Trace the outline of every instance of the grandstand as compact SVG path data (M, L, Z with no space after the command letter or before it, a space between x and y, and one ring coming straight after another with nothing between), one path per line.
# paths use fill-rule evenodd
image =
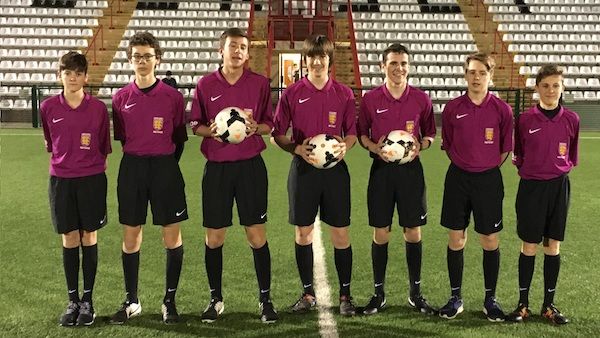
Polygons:
M110 106L111 95L132 78L132 71L125 54L126 41L135 31L147 30L159 37L165 52L157 73L161 78L168 69L172 71L189 105L195 83L204 75L218 68L220 61L217 38L226 27L237 26L248 30L253 40L253 53L248 67L273 79L278 79L278 54L296 50L306 35L317 32L329 35L336 43L335 77L355 90L358 99L362 92L382 83L379 52L391 42L400 42L408 46L412 54L410 83L427 91L434 102L435 112L439 114L447 101L461 94L465 86L462 64L466 55L478 50L495 54L498 65L494 80L494 91L512 104L517 112L532 103L532 88L536 70L545 63L558 63L566 67L565 101L582 114L582 128L600 129L598 102L600 97L600 2L592 0L375 0L354 1L338 0L295 1L251 0L172 1L167 2L124 0L90 1L0 0L0 106L3 122L37 122L37 106L42 98L61 91L56 78L57 58L67 50L79 50L87 55L92 65L90 69L90 89Z

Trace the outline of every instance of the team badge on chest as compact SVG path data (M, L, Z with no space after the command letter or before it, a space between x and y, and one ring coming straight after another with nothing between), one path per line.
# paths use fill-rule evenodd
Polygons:
M407 121L406 120L405 129L407 132L412 134L414 129L414 121L410 120L412 121Z
M328 115L328 127L333 128L337 127L336 126L337 116L337 112L331 111L330 111Z
M493 144L494 142L494 128L485 128L485 138L484 143L487 144Z
M164 133L163 132L164 124L164 118L162 117L154 117L153 120L153 133L160 134Z
M558 154L560 155L556 157L560 159L564 159L566 158L567 150L567 143L561 142L560 141L558 148Z
M88 150L90 149L91 141L91 134L89 133L81 133L80 138L80 149Z

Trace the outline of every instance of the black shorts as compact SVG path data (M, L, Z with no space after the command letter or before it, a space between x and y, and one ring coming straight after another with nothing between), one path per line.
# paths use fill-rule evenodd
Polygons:
M261 156L257 154L254 158L233 162L206 162L202 183L202 196L203 226L215 229L232 226L232 211L234 198L237 206L240 224L246 226L265 223L267 219L267 202L268 182L266 166Z
M418 158L410 162L402 165L387 163L379 159L374 159L371 167L367 194L369 219L370 226L380 228L390 226L393 218L394 206L398 209L399 225L405 227L414 227L426 224L427 211L426 200L426 190L422 164Z
M468 228L471 211L473 215L476 232L483 235L489 235L500 231L503 227L503 218L502 208L504 193L503 181L500 169L496 167L483 172L475 173L465 171L451 163L448 169L445 180L441 221L441 225L452 230L463 230Z
M173 155L155 156L139 156L124 154L120 164L117 190L119 206L119 219L121 224L133 226L141 225L146 223L148 205L150 201L154 225L167 225L180 222L188 218L188 214L185 195L185 184L177 162Z
M530 180L520 179L516 200L517 232L521 240L530 243L540 243L543 238L549 238L560 241L564 241L564 236L569 205L570 197L570 183L567 174L550 180Z
M290 168L288 179L289 221L292 225L303 226L308 226L314 223L318 210L322 221L332 226L343 227L350 225L350 178L346 162L342 161L332 168L328 169L317 169L298 156L294 156Z
M105 173L77 178L62 178L54 176L50 176L49 183L49 197L52 221L56 232L60 234L65 234L75 230L84 230L90 232L96 231L106 225L107 221L107 206L106 202L107 192L107 179Z

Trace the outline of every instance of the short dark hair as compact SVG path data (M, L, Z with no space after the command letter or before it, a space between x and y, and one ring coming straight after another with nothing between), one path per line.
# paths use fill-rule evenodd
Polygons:
M162 50L159 43L157 38L153 36L150 32L145 31L143 32L136 32L129 40L127 51L127 55L130 60L132 57L132 47L137 46L148 46L154 49L155 55L157 59L160 59L162 55Z
M229 37L242 37L247 39L250 44L250 40L247 34L242 29L235 27L232 28L229 28L222 33L219 40L219 44L221 49L224 48L226 40Z
M387 57L390 53L405 54L410 57L410 54L408 50L408 48L401 44L397 43L394 43L390 45L382 52L381 59L383 64L385 64L387 60Z
M563 76L563 69L557 65L555 64L549 64L542 66L539 70L536 76L536 83L535 81L536 86L545 78L550 76L557 75Z
M166 76L171 76L172 75L172 71L168 70L167 72L166 70Z
M465 61L464 68L465 73L466 73L470 62L475 60L480 62L484 64L489 72L493 72L494 69L496 64L494 58L490 55L486 53L481 52L477 52L468 56Z
M63 55L59 60L59 72L62 72L64 70L71 70L76 71L83 72L87 74L88 67L88 63L86 57L78 52L74 51L70 51Z
M322 56L329 55L329 67L330 69L334 62L334 52L335 48L334 43L324 35L315 34L308 37L304 40L303 47L303 55L306 62L306 57Z

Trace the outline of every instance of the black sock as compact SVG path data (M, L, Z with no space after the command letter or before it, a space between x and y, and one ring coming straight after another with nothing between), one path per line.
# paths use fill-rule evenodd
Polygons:
M178 247L171 249L166 249L166 286L165 295L163 299L163 303L171 302L175 302L175 297L178 285L181 272L184 252L183 244Z
M456 251L452 250L448 247L447 250L447 264L450 282L451 290L451 295L461 298L461 290L463 273L464 259L464 254L463 256L464 248Z
M491 297L495 297L495 294L499 271L500 265L500 252L498 247L497 249L489 251L484 249L483 252L483 267L484 273L485 295L485 300Z
M303 285L303 294L309 294L315 296L315 293L313 285L313 254L312 243L307 245L301 245L295 242L295 253L297 265L301 281Z
M222 291L222 282L223 262L223 258L222 251L223 245L216 248L212 249L205 245L205 266L210 288L211 299L223 300Z
M63 264L66 280L68 291L68 296L70 301L75 302L79 302L78 284L79 270L80 261L79 260L79 247L71 248L67 248L63 247Z
M258 283L259 291L259 302L265 302L270 300L271 271L271 260L269 247L267 242L260 248L252 248L254 260L254 264Z
M520 252L519 261L519 265L518 269L519 273L519 303L528 306L529 304L529 291L531 284L534 271L535 261L535 256L527 256Z
M347 247L349 248L341 249L334 248L334 256L335 264L338 275L339 284L340 290L339 292L340 296L350 296L350 289L352 269L352 246Z
M388 257L388 243L383 244L379 244L372 242L371 252L372 258L372 263L374 282L375 294L380 295L385 295L384 287L385 279Z
M555 291L556 286L560 268L560 254L553 256L549 255L545 255L544 264L544 306L547 306L553 303L554 299Z
M93 288L94 288L96 273L97 273L98 257L98 248L97 244L89 246L82 246L82 259L83 281L83 292L82 301L92 303Z
M125 287L127 296L127 300L131 303L139 303L137 292L138 286L138 279L140 260L140 251L133 253L128 253L122 252L122 259L125 282Z
M422 242L420 241L416 243L405 242L406 253L406 257L408 268L409 274L410 292L410 296L413 297L420 296L421 294L420 286L421 280L421 273L422 251Z

